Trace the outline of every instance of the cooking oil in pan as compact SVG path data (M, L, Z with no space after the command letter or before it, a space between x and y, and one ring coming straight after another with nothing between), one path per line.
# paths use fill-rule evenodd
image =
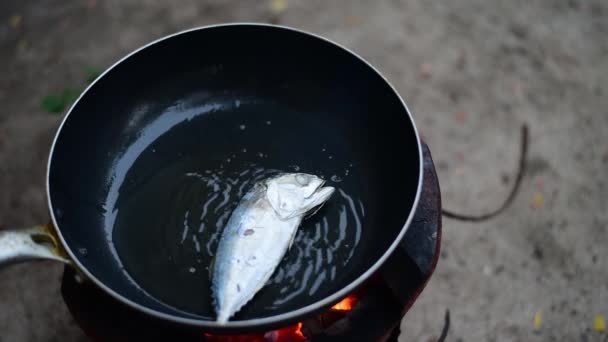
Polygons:
M319 175L338 190L317 214L306 220L300 226L293 245L265 287L236 315L235 319L285 312L324 297L339 289L340 280L351 277L347 270L362 261L356 261L359 243L367 232L364 228L365 214L357 169L348 158L348 151L338 151L319 142L307 147L307 153L315 152L324 163L318 166L302 157L290 158L288 152L270 148L274 125L285 125L285 117L265 115L261 120L226 121L234 131L227 148L205 154L184 148L176 159L154 165L155 156L165 154L174 149L168 136L166 145L162 137L149 146L132 166L133 170L151 170L143 177L141 171L133 171L140 178L132 179L127 174L116 204L117 212L111 237L119 258L129 276L146 292L166 305L210 319L214 317L210 288L209 268L225 224L241 198L256 182L281 172L304 172ZM179 128L179 134L187 136L196 133L187 131L201 129L208 117ZM293 136L312 127L296 123ZM297 147L297 142L278 137L287 144ZM270 141L260 141L257 137L265 137ZM242 138L249 133L253 138ZM296 156L301 152L291 151Z

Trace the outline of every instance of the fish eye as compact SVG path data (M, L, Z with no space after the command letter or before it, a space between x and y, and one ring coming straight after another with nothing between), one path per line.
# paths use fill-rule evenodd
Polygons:
M310 177L306 175L301 174L297 174L299 175L296 175L295 179L298 184L302 186L307 186L310 182Z

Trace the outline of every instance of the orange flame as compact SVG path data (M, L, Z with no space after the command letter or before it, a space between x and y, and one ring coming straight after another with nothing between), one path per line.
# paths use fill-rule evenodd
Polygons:
M296 331L295 329L294 334L298 336L298 337L305 338L305 336L302 331L303 323L299 322L296 327Z
M258 333L239 335L227 336L215 335L206 333L204 334L208 341L213 342L301 342L306 341L307 337L302 330L304 323L300 322L295 325L286 327L263 333ZM351 295L335 305L331 309L334 311L339 311L341 315L350 310L356 305L359 299L358 295Z
M284 328L281 328L265 334L264 337L266 342L301 342L306 340L306 336L303 334L302 330L303 323L299 322L296 325Z
M358 300L358 298L352 295L347 297L343 300L332 307L332 310L341 311L348 311L352 309L354 307Z
M213 342L302 342L307 339L301 330L303 325L301 322L293 326L282 328L264 333L259 333L240 335L226 336L209 334L207 333L204 334L208 341Z

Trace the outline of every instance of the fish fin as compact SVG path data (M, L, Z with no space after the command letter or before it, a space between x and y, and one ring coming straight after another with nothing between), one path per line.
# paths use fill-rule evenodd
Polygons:
M293 233L290 241L290 242L288 246L288 251L290 250L295 240L296 233L294 231L294 235Z
M215 259L217 258L213 257L211 261L209 267L208 272L209 270L209 278L213 279L213 274L215 263Z

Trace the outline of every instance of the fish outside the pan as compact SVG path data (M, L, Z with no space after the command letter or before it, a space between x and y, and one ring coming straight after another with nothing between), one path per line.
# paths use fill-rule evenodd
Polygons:
M222 234L211 271L213 294L218 323L224 324L249 301L267 282L293 243L298 227L305 216L311 214L330 198L335 189L329 186L323 187L324 181L317 176L300 173L287 173L258 182L243 198L231 216Z

